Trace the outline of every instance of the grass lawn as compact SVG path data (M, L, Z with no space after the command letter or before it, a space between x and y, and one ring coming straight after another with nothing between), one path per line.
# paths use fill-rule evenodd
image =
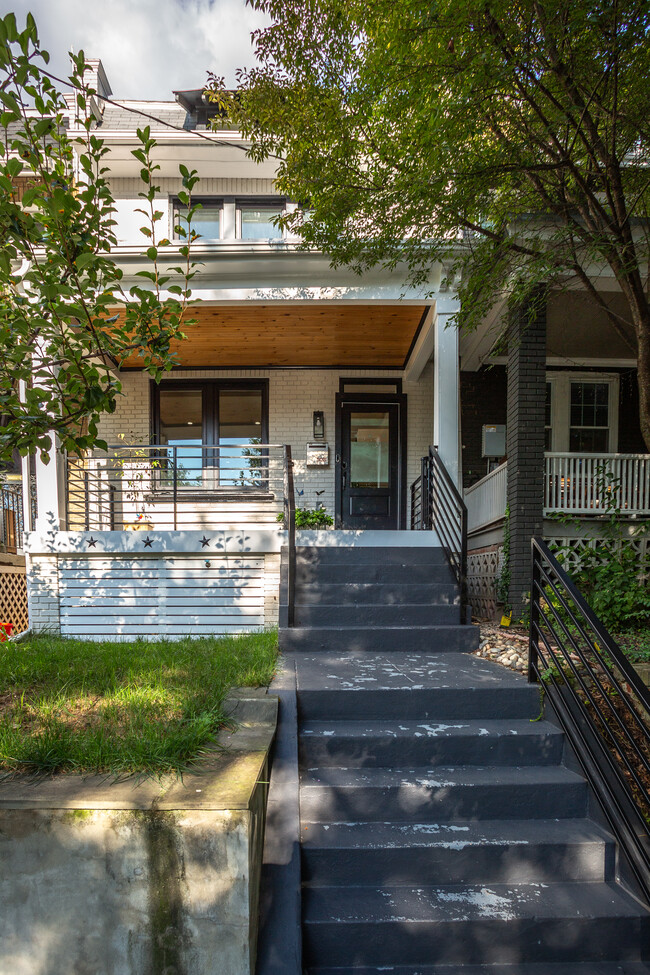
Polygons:
M72 772L124 774L159 774L188 769L202 754L228 718L223 709L223 700L232 687L267 685L273 677L277 654L277 632L265 632L233 637L151 642L96 642L40 635L21 642L0 643L0 772Z

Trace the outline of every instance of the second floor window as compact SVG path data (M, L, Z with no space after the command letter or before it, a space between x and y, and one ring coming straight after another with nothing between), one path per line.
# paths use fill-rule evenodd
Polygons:
M282 239L283 235L282 229L274 224L274 219L280 216L284 211L284 205L282 201L274 202L261 202L241 200L237 202L237 236L244 240L257 240Z
M192 230L204 240L218 240L222 237L223 207L223 201L210 198L203 199L197 198L193 203L200 203L200 207L194 214L192 220ZM177 228L181 228L187 233L188 226L187 222L188 208L177 201L173 201L173 235L175 239L185 239L183 235Z
M238 240L265 242L272 240L282 240L284 236L283 229L275 225L274 220L285 212L287 206L283 198L219 198L198 196L193 199L193 204L201 204L192 217L192 229L205 243L221 240ZM185 240L188 228L187 220L188 208L177 200L172 200L172 235L174 240Z

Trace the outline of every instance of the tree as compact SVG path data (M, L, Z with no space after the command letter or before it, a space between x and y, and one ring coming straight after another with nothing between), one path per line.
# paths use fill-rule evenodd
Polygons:
M518 304L544 285L563 288L576 279L605 310L616 329L626 339L638 356L641 432L650 451L649 163L650 131L650 6L646 0L311 0L250 0L272 17L272 25L256 34L259 67L241 75L241 88L230 109L251 141L254 158L279 155L278 187L311 212L286 215L285 224L302 235L305 244L327 250L335 264L345 263L360 271L378 263L392 268L405 261L411 281L424 282L433 262L440 261L459 282L462 307L457 324L472 329L503 294ZM629 315L623 322L598 293L598 270L605 268L617 278Z
M195 268L190 259L191 228L178 228L185 239L179 251L184 265L164 270L160 268L156 232L162 213L156 209L155 165L151 158L155 145L148 127L138 131L139 145L132 153L140 164L143 233L147 239L148 269L138 272L144 281L127 292L122 288L122 273L110 255L115 239L114 203L108 180L107 147L98 135L92 109L93 90L84 79L87 68L83 54L74 57L70 88L73 96L67 104L47 72L48 54L40 48L34 19L28 14L24 31L19 31L13 13L0 19L0 285L0 460L9 458L16 447L23 456L38 447L47 459L54 431L62 448L74 451L107 444L98 439L97 422L101 413L114 411L121 386L115 370L122 358L137 351L144 369L156 380L174 363L170 344L181 337ZM196 174L181 166L184 189L179 198L191 209L190 193L196 182Z

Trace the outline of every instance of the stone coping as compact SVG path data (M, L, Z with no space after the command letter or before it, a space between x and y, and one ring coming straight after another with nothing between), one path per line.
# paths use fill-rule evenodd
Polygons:
M49 776L17 776L0 782L0 809L21 809L44 810L48 809L187 810L228 810L247 809L265 766L276 728L279 698L267 694L266 688L256 689L245 688L231 692L226 702L226 708L236 727L220 734L217 746L207 750L205 759L196 771L180 775L168 774L160 777L136 776L115 779L111 776L64 774Z

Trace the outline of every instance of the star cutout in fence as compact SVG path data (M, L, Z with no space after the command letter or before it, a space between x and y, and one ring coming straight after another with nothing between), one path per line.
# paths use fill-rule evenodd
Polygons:
M94 548L96 545L98 540L93 537L91 537L88 541L88 543L89 547Z
M144 541L144 547L146 547L151 548L153 540L149 538L149 536L146 537Z
M209 544L210 540L210 539L204 536L203 536L201 540L201 544L203 548L207 546Z

